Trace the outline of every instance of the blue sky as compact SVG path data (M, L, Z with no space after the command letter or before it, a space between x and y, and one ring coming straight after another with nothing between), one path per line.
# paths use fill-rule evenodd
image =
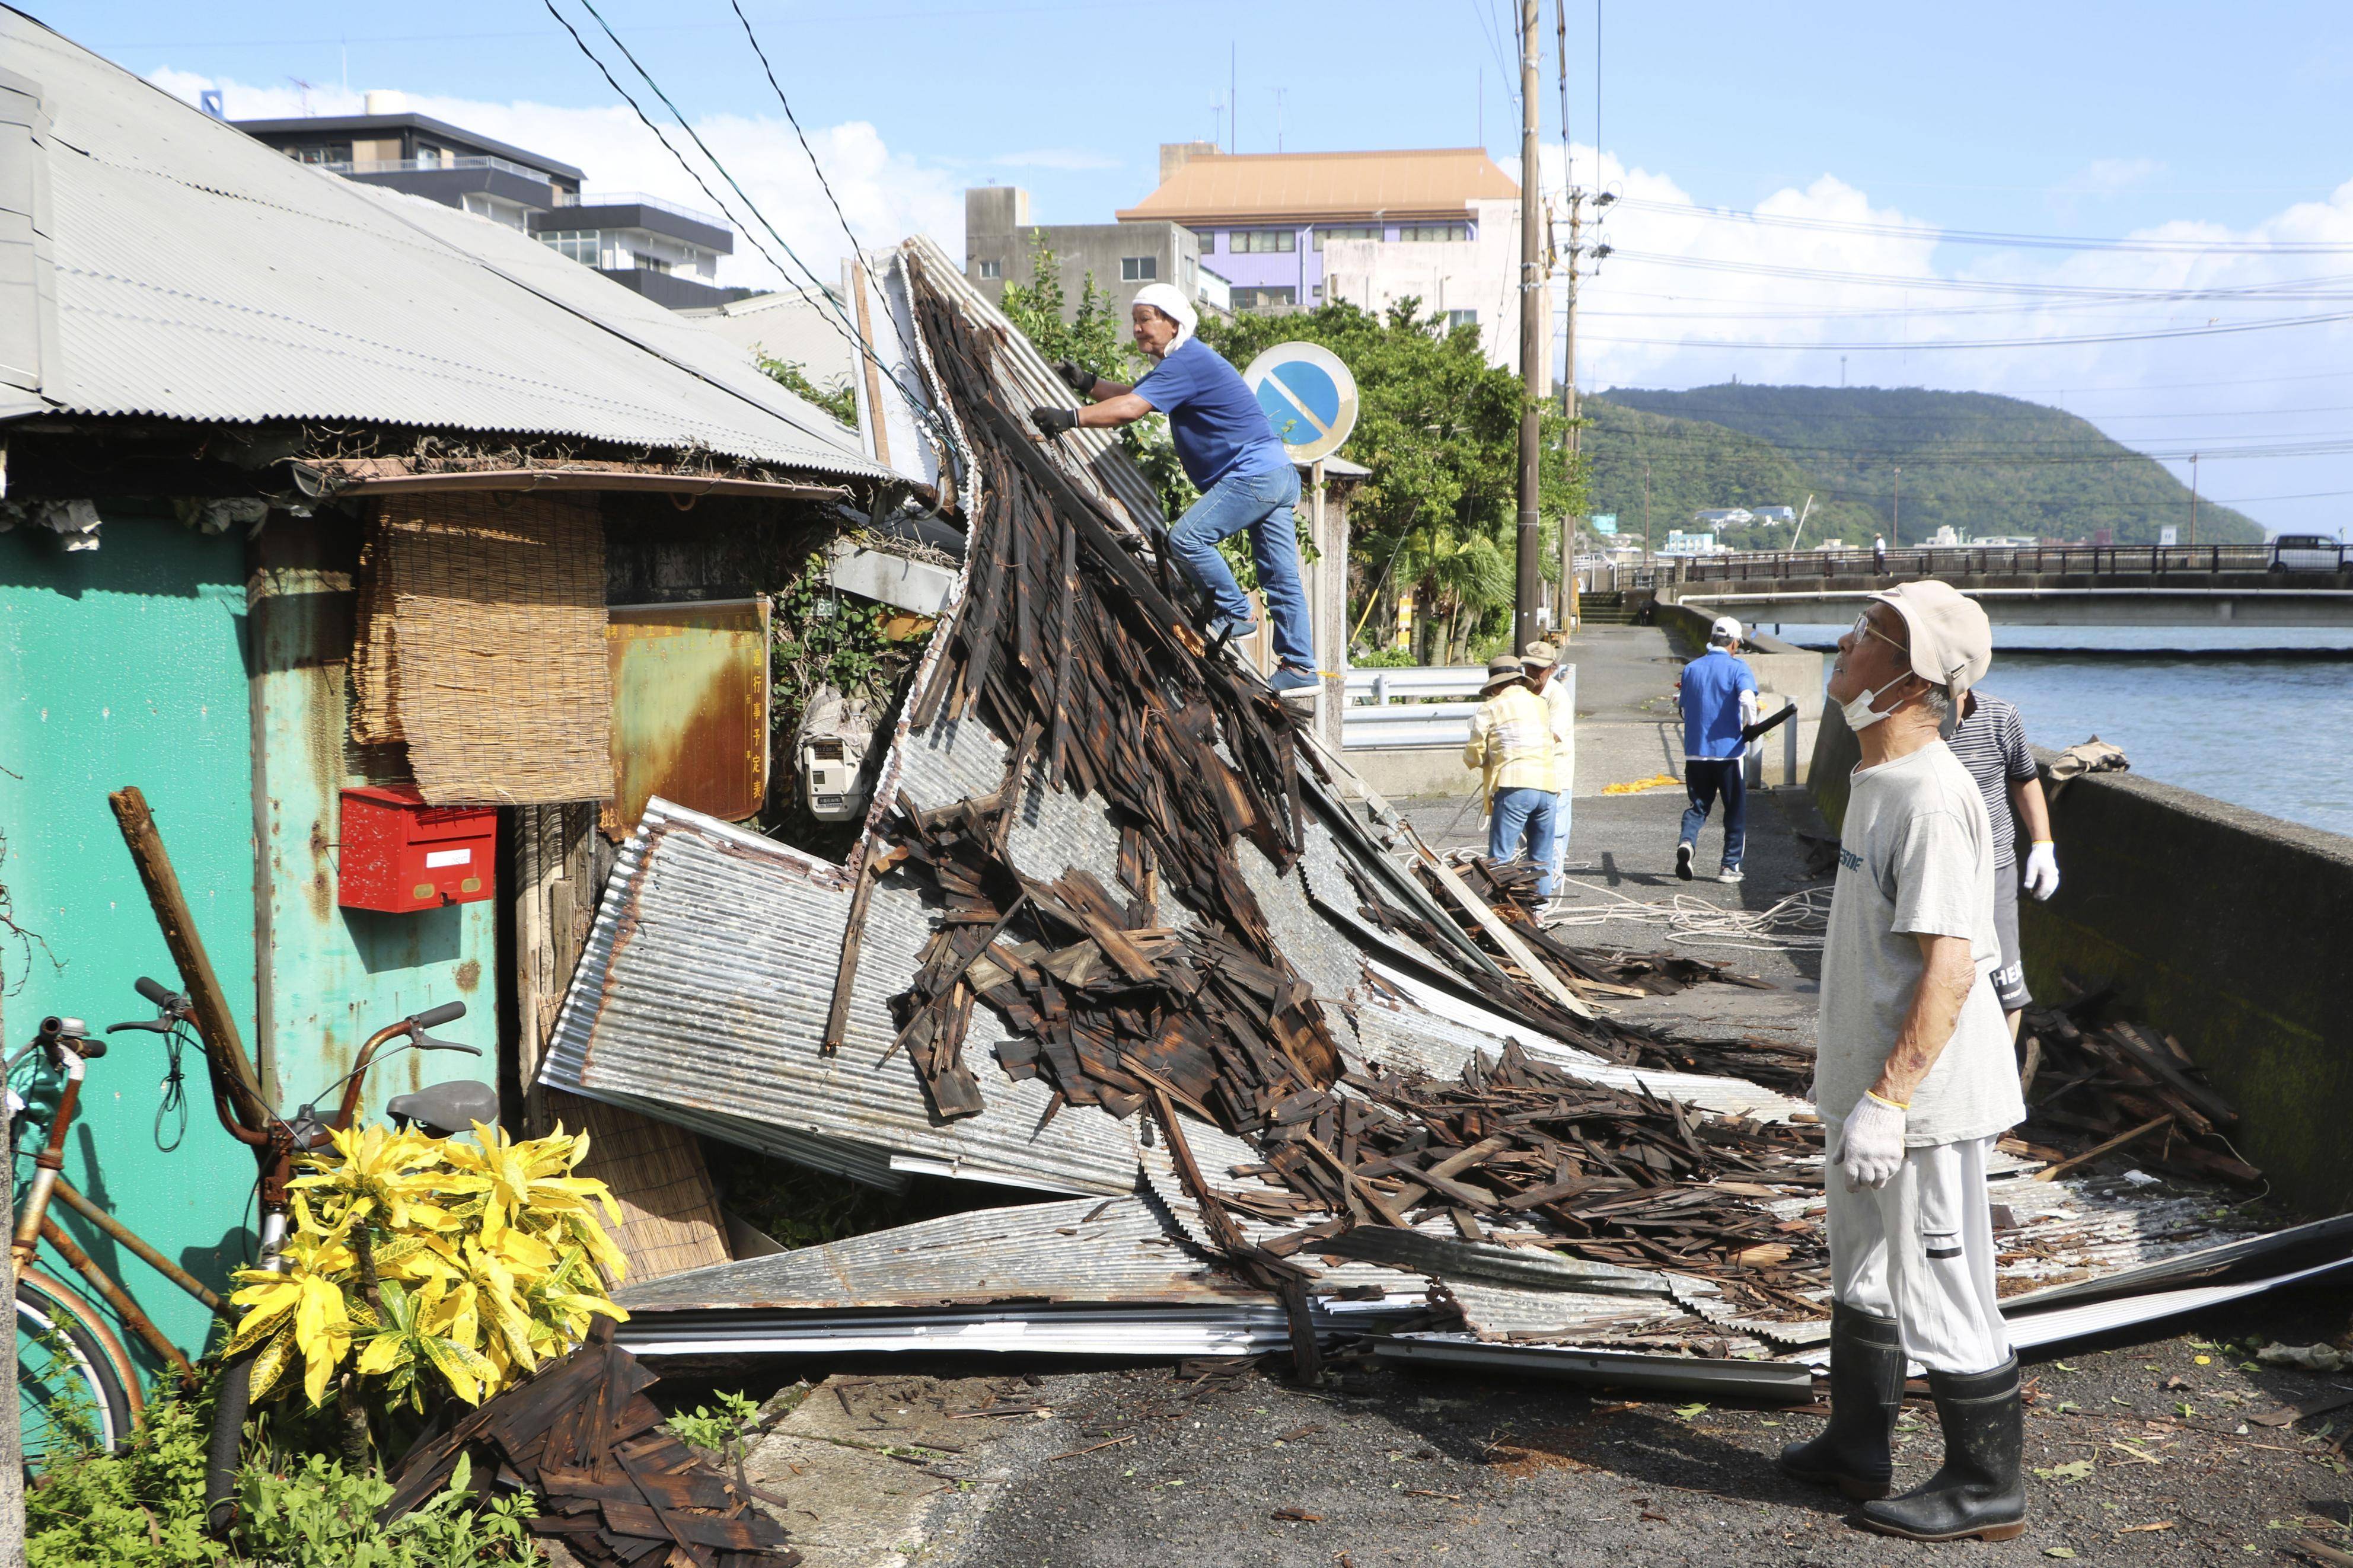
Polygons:
M2353 13L2337 5L1633 5L1605 0L1599 107L1602 179L1661 206L1619 208L1607 237L1630 254L1711 258L1711 268L1613 260L1588 288L1584 384L1694 385L1724 379L1836 383L1839 355L1808 343L1905 342L1911 348L1850 352L1852 382L1978 388L2063 403L2144 450L2206 453L2200 487L2277 527L2334 529L2353 492L2353 457L2276 453L2353 431L2353 332L2345 322L2102 345L2049 340L2353 312ZM1102 221L1153 187L1159 142L1222 133L1230 49L1243 152L1291 149L1466 144L1477 136L1482 75L1486 145L1513 160L1507 5L1497 1L1339 6L1322 34L1287 9L1203 0L1184 5L744 0L863 241L922 227L957 246L963 185L992 180L1028 185L1045 222ZM701 200L536 2L378 5L84 0L34 14L126 67L179 91L224 85L232 114L343 108L345 89L382 88L588 169L593 183ZM821 272L844 248L725 0L597 0L607 16ZM1935 229L2342 247L2306 254L2086 251L1946 244ZM1567 0L1570 120L1580 181L1595 176L1595 0ZM2114 293L2187 288L2286 288L2294 301L2138 301ZM1674 213L1674 203L1777 210L1799 224L1764 229ZM1558 158L1552 5L1544 6L1544 130ZM1942 348L1939 343L2022 337L2017 349ZM1897 234L1810 228L1824 222L1890 225ZM1908 279L1862 286L1789 272ZM2059 289L2108 291L2098 303L2052 300ZM1693 347L1704 336L1763 347Z

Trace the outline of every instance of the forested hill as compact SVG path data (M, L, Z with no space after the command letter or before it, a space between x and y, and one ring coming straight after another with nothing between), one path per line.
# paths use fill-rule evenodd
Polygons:
M1944 524L1965 536L2024 535L2086 542L2106 528L2116 544L2153 544L2166 524L2189 542L2189 490L2158 462L2114 442L2089 423L2056 408L1997 395L1903 389L1726 384L1677 392L1618 389L1584 400L1584 448L1591 455L1592 511L1617 514L1621 534L1642 531L1646 464L1652 538L1659 542L1703 508L1815 503L1801 545L1835 538L1865 544L1877 533L1905 546L1926 542ZM2263 529L2243 513L2200 500L2196 542L2259 542ZM1745 549L1787 545L1787 528L1736 530L1724 542Z

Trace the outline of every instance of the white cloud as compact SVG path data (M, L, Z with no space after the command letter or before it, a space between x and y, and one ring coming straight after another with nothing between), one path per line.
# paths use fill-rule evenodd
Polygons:
M406 108L583 169L587 190L641 190L706 212L715 205L627 106L575 110L525 101L495 102L407 94ZM950 171L891 152L873 124L852 121L811 131L810 145L860 246L887 246L917 232L930 235L954 256L962 255L962 181ZM794 251L826 282L835 283L849 244L789 123L778 118L716 115L694 121L696 131ZM164 68L149 77L154 84L193 103L205 88L221 89L227 117L237 119L362 113L362 95L335 89L257 86ZM702 171L718 198L738 213L736 253L721 264L722 283L773 288L784 279L759 250L781 251L765 230L744 232L750 216L736 194L703 163L688 139L671 126L670 136Z
M997 166L1041 168L1058 171L1095 171L1113 169L1123 166L1120 159L1092 150L1068 148L1045 148L998 155L988 161Z
M2345 247L2332 255L2202 249L2177 252L1946 246L1928 225L1831 175L1772 194L1755 209L1771 216L1875 226L1868 231L1745 223L1668 209L1691 201L1672 178L1601 157L1599 185L1630 199L1608 209L1598 234L1615 252L1580 287L1578 384L1684 388L1727 380L1837 385L1842 368L1852 384L1914 385L2006 394L2072 409L2188 478L2187 453L2201 452L2201 491L2222 500L2353 490L2353 454L2263 455L2260 448L2353 437L2353 321L2164 340L2137 335L2353 310L2353 182L2242 228L2186 216L2121 237L2207 247L2295 243ZM2250 504L2242 509L2274 527L2336 529L2348 498ZM2227 300L2140 300L1987 291L1969 284L2093 291L2263 290ZM2091 167L2112 184L2144 179L2157 169L2116 160ZM1578 181L1595 186L1593 149L1573 150ZM1546 150L1546 185L1560 190L1559 151ZM2026 340L2025 347L1960 348L1989 340ZM2064 342L2110 333L2128 342Z

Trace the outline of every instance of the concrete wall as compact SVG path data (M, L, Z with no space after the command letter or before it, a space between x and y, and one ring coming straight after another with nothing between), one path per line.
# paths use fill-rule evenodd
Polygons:
M1078 309L1086 279L1091 274L1098 290L1111 297L1117 315L1124 319L1137 291L1150 282L1175 284L1190 299L1201 296L1201 243L1190 230L1171 223L1040 226L1030 222L1028 194L1016 187L976 187L966 191L965 270L993 303L1000 304L1007 281L1030 282L1034 237L1041 233L1058 258L1067 321ZM1147 258L1153 262L1153 279L1124 279L1123 260ZM997 277L983 277L983 263L994 263Z
M2345 940L2353 930L2353 839L2294 825L2130 773L2080 778L2060 788L2051 806L2063 881L2052 901L2021 900L2021 936L2030 984L2046 1001L2113 982L2122 1011L2175 1035L2242 1117L2232 1141L2270 1179L2276 1198L2317 1214L2353 1209L2353 1010L2344 1005ZM1814 795L1833 826L1841 821L1858 742L1834 710L1825 719L1813 761Z

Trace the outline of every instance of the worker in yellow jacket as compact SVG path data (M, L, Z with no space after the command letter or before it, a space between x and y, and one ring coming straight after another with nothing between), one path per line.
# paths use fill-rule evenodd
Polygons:
M1553 846L1559 789L1556 742L1548 706L1529 683L1520 659L1505 655L1491 659L1481 708L1472 718L1471 737L1463 754L1466 766L1481 771L1490 809L1489 858L1499 862L1517 857L1525 837L1527 856L1539 868L1538 894L1548 899L1554 891Z

